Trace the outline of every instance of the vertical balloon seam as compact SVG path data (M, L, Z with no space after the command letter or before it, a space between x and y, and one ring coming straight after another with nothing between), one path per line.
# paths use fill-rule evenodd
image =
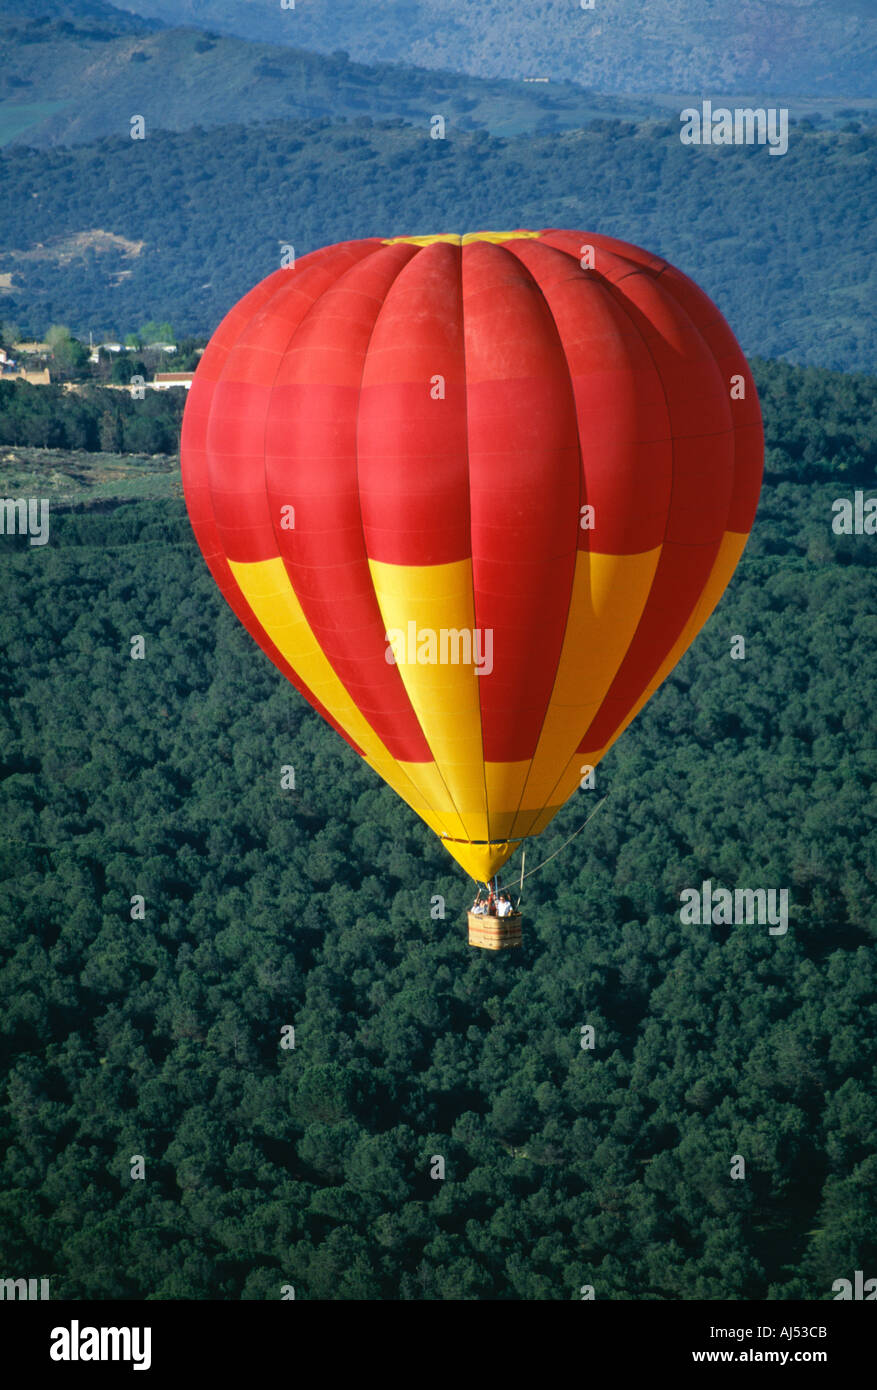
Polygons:
M469 382L467 357L466 304L465 273L466 251L462 242L458 248L461 333L463 366L464 414L466 438L466 467L465 474L467 482L466 492L469 522L469 549L472 592L472 605L473 625L477 624L477 615L474 558L471 527L472 515L472 480L469 465L470 453ZM485 758L484 719L480 687L476 687L482 758L482 777L484 789L485 819L488 843L491 843L490 805Z
M698 594L693 606L682 623L676 639L672 642L646 684L643 691L633 702L603 746L603 752L606 752L629 726L639 711L645 706L671 673L675 666L665 672L658 683L643 700L643 696L684 634L686 628L704 607L706 585ZM707 585L720 557L722 540L728 534L727 523L733 502L734 484L737 464L736 451L736 431L731 415L731 432L734 443L732 466L732 485L729 491L728 506L722 532L707 580ZM680 312L684 315L701 341L720 375L719 363L715 351L705 338L700 327L686 308L672 292L672 286L668 285L666 291ZM710 610L693 633L691 639L680 654L679 660L692 644L698 635L701 628L717 604L727 583L720 592ZM672 495L671 504L668 510L668 529L672 511ZM595 720L599 717L600 711L598 709ZM721 316L714 320L718 322Z
M262 445L261 449L262 485L276 550L284 569L289 584L301 607L301 600L296 592L294 583L285 560L278 536L274 510L270 505L269 498L267 468L268 425L271 412L272 397L287 354L297 334L329 286L325 286L313 299L293 327L282 350L278 354L273 376L267 392L262 423ZM345 268L339 276L333 276L331 287L337 286L339 280L368 258L368 253ZM263 313L271 307L272 299L258 311ZM315 642L322 652L322 647L311 629ZM302 613L310 629L310 624L302 605ZM367 761L365 751L360 755ZM293 282L286 288L293 288Z
M207 430L215 391L231 353L256 315L250 312L241 322L235 337L221 348L222 357L218 376L209 383L210 395L206 413L203 446L205 467L203 488L216 531L218 549L212 557L204 555L205 562L214 578L223 598L272 663L313 707L316 700L317 712L339 733L358 756L365 756L355 741L342 727L285 658L253 611L231 568L218 531L210 482L209 457L207 446ZM282 284L278 283L276 287L258 306L258 313L282 293ZM249 622L244 621L236 611L230 595L234 597L249 616ZM213 562L220 562L227 572L227 579L215 575ZM240 304L233 307L221 322L220 328L232 318ZM262 647L256 635L261 633L271 651ZM276 652L283 665L278 667L270 651ZM259 288L258 284L249 293L254 295ZM275 271L273 275L283 275L284 271Z
M688 310L670 291L669 286L666 292L678 311L689 324L705 350L705 354L712 361L716 368L717 373L721 379L719 364L714 351L711 346L704 337L699 327L692 317ZM679 640L688 624L701 605L701 600L703 593L703 588L696 598L692 607L689 611L687 616L681 623L677 637L673 642L671 642L661 661L659 661L652 675L646 683L646 689L651 681L658 672L669 654L673 649L675 642ZM727 525L727 520L730 513L730 508L733 497L733 483L736 470L736 448L733 449L732 466L731 487L729 491L728 505L721 535L716 545L716 552L709 572L712 573L716 562L718 559L722 540L725 534ZM615 731L611 734L609 743L603 746L607 749L615 740L626 727L629 722L628 718L629 710L622 718ZM673 498L671 489L671 494L670 503L668 508L667 523L665 530L665 543L673 511ZM733 422L733 417L729 415L730 422L730 432L733 440L735 440L735 432ZM600 715L600 710L598 710L590 727L592 727ZM656 369L662 384L662 389L664 389L664 383L656 363ZM629 709L636 708L639 698L638 696ZM631 648L636 638L637 632L635 632L631 641ZM674 447L676 440L675 434L672 438ZM719 437L725 433L725 431L721 431L718 436ZM586 730L584 737L587 737L589 730ZM619 673L622 668L624 661L619 667ZM696 632L692 638L692 643L697 634ZM655 694L658 687L650 693ZM653 280L658 276L652 275ZM644 609L643 617L646 615ZM668 402L668 412L669 410L669 400ZM675 457L675 448L674 449L674 459ZM671 674L668 671L666 675ZM639 623L637 630L639 630Z
M533 834L533 826L544 813L545 809L552 804L551 800L551 796L559 783L565 775L569 764L567 762L562 769L559 777L555 782L548 800L542 805L535 808L531 817L528 828L525 833L526 836ZM591 282L597 285L600 290L608 295L613 304L618 304L617 296L612 294L611 291L616 282L608 282L603 275ZM648 592L643 599L639 617L636 622L638 627L648 605L651 594L651 584ZM576 740L575 746L570 756L574 756L578 751L584 735L580 734ZM572 253L567 251L563 248L554 246L550 244L552 250L556 250L575 259ZM657 548L658 553L652 578L653 583L658 564L663 543ZM657 370L657 365L653 362L656 377L663 390L663 383ZM608 695L614 676L610 680L604 692L603 699ZM581 465L581 475L584 479L585 471L585 465L584 456L582 456ZM665 519L665 536L669 515L669 504L672 497L668 497L668 513ZM596 242L600 240L594 233L584 233L581 235L586 235L593 236ZM635 628L630 637L630 644L632 644L636 632ZM623 655L619 662L619 670L621 664L625 658ZM599 707L597 711L591 718L591 723L599 711ZM629 316L625 311L624 318L629 321ZM637 332L637 337L641 342L641 335ZM669 412L667 422L669 427L670 423ZM672 453L672 437L670 437L671 451ZM588 549L589 556L593 553ZM637 273L632 271L627 274ZM587 733L587 725L585 731Z
M362 541L362 552L365 565L368 571L368 548L366 543L359 487L359 456L358 452L359 430L359 408L362 397L361 385L364 374L369 348L384 300L377 301L377 306L368 342L364 348L360 370L360 389L356 397L353 425L354 467L354 491ZM383 739L376 732L370 719L360 710L360 714L371 730L375 738L385 750L389 761L393 764L397 777L413 791L414 799L424 804L437 820L446 823L447 809L435 806L430 798L422 788L418 786L408 772L404 764L387 749ZM363 266L375 254L379 254L384 248L379 245L347 269L329 288L335 289L346 276ZM324 652L327 661L339 681L347 691L355 708L359 708L354 697L332 663ZM400 685L413 717L420 727L416 712L411 705L409 695L400 676ZM418 251L414 251L399 267L391 283L395 283L395 279L415 258ZM372 587L372 597L376 608L380 617L380 607L377 597ZM365 759L377 774L385 780L380 772L371 763L366 754ZM448 792L448 802L457 811L452 798ZM406 799L412 809L416 809L410 800ZM424 742L429 746L424 733ZM436 766L437 774L442 776Z
M700 340L709 356L715 365L718 373L718 364L715 354L710 346L705 340L698 327L686 309L671 295L674 303L690 325L696 335ZM666 542L673 511L673 498L674 484L676 480L674 471L671 475L671 489L665 526L664 538L662 542L662 551ZM672 413L670 410L670 404L663 377L657 363L652 355L651 349L647 341L643 339L647 350L652 358L659 381L667 403L668 413L672 428ZM628 650L619 667L619 672L629 654L630 649L635 641L650 601L652 596L652 592L650 588L650 592L645 604L643 612L631 639ZM671 433L671 447L672 457L675 463L676 454L675 445L677 441L677 436ZM689 613L688 618L694 612L701 596L699 595ZM680 631L684 630L685 625L689 619L687 618L683 621ZM600 712L599 709L592 723L593 724L599 716ZM655 574L656 578L660 566L657 566ZM731 432L733 436L733 421L731 424ZM583 738L587 736L588 730L586 730ZM726 432L725 431L719 433L719 437ZM630 273L635 274L641 273L637 271ZM656 278L653 274L650 278L654 279ZM654 576L653 580L652 589L654 586ZM629 278L627 275L621 278ZM671 642L670 650L673 644Z
M552 310L541 284L523 260L513 252L510 246L504 246L504 250L522 265L540 296L545 307L546 313L554 329L566 372L572 406L572 414L575 424L577 455L577 482L579 506L581 506L584 464L576 395L563 339ZM515 826L537 754L541 738L554 696L575 592L575 569L576 551L567 600L567 610L561 640L558 651L558 660L553 682L534 744L527 773L522 783L517 805L510 823L510 830ZM520 839L526 839L528 831ZM560 248L548 248L555 251Z
M235 587L234 591L239 597L250 616L252 623L260 632L264 634L272 650L277 651L284 665L280 672L285 675L287 670L294 672L294 678L291 683L311 704L316 700L321 717L327 718L333 728L337 729L356 753L366 761L370 763L369 755L360 747L351 734L346 731L335 716L322 701L311 692L310 688L298 672L284 656L273 640L269 631L264 626L252 608L249 597L241 586L229 565L231 580ZM291 286L285 282L278 285L276 292L270 295L264 302L259 305L258 309L247 317L233 343L229 345L225 352L219 376L214 384L214 388L222 379L234 348L240 346L247 333L251 331L255 319L261 314L269 312L272 306L277 309L282 298L288 291ZM287 347L294 337L303 320L308 315L315 304L330 285L326 285L313 300L303 316L299 321L288 340ZM373 252L366 252L350 265L345 267L341 274L346 274L368 258ZM334 249L341 250L342 248L350 254L350 248L358 245L358 243L345 243ZM285 354L281 353L275 371L275 381ZM265 480L264 475L265 464L264 451L264 428L263 430L263 448L262 452L263 472L263 489ZM266 427L267 423L269 405L266 404L265 417L263 423ZM296 592L287 572L287 578L293 593ZM337 674L323 654L324 658L337 679ZM265 496L266 509L271 516L267 501L267 490ZM383 746L383 742L375 733L375 740ZM331 261L341 259L340 255L329 259L331 267ZM326 257L321 257L316 263L318 267ZM303 258L302 262L298 263L299 271L307 258ZM211 489L208 493L212 506L213 502ZM223 549L223 558L228 566L228 560ZM394 763L396 762L388 752L387 757ZM274 273L281 273L288 277L289 271ZM331 279L330 284L337 283L337 279ZM322 651L314 636L315 645ZM272 529L276 537L276 530L272 522ZM319 256L320 252L315 252L313 256ZM305 690L309 692L307 696L303 695ZM272 659L272 664L276 664L269 654L269 659ZM330 269L330 274L337 273ZM355 709L355 701L351 701ZM311 635L314 635L311 629Z
M610 254L619 259L627 261L632 268L615 280L609 280L602 274L593 282L605 291L630 323L638 339L642 342L653 365L656 378L661 387L667 406L667 422L670 427L670 412L662 377L647 345L644 341L637 325L626 308L623 291L616 289L618 282L634 274L642 273L651 278L656 278L652 267L629 258L621 251L610 250ZM533 828L545 811L552 803L551 797L565 777L569 763L561 771L547 800L542 806L535 809L524 835L524 839L533 834ZM633 643L637 631L648 607L660 557L660 552L663 548L663 541L659 552L649 591L644 597L637 626L631 634L629 648ZM600 247L608 240L600 234L576 231L569 234L577 238L586 237L590 239ZM551 240L544 243L551 249L576 259L575 255L564 245L559 245ZM665 540L669 522L672 500L672 475L671 488L665 520ZM578 751L587 733L587 728L578 739L573 754ZM591 725L599 713L599 708L590 720ZM604 700L609 693L611 682L604 693ZM669 436L672 462L672 436ZM626 652L619 663L619 670L626 656ZM582 460L582 470L584 473L584 460ZM663 262L662 269L667 264Z
M362 395L362 387L369 350L386 296L378 308L363 354L360 377L360 390L356 399L354 414L355 480L355 491L363 543L363 553L368 557L368 549L362 512L362 505L359 481L359 418ZM405 682L401 683L415 719L420 727L426 744L430 751L435 769L447 796L448 803L465 829L465 822L436 759L428 736L412 703ZM445 819L446 811L434 807L425 792L419 792L424 801L437 818ZM418 247L413 254L399 270L391 283L395 284L396 279L408 265L413 263L423 248ZM374 600L380 613L380 603L373 587ZM414 784L405 769L401 769L412 787Z
M710 603L707 591L717 564L721 557L720 552L709 575L706 588L701 592L678 637L665 656L641 694L634 702L603 747L603 754L608 751L634 720L672 673L678 663L692 645L722 597L733 575L734 571ZM677 644L684 635L685 629L694 624L691 637L676 659L653 686L662 667L670 658ZM743 541L740 556L749 538L749 533L726 531L725 536L739 536ZM698 617L703 611L704 615L698 623Z
M675 437L673 433L673 418L664 380L650 347L633 316L628 311L624 294L601 276L600 282L627 318L633 330L639 337L651 361L664 398L670 430L671 477L664 531L659 557L640 614L623 657L616 670L616 678L626 659L640 629L654 590L655 581L660 565L660 559L666 540L672 513L673 493L675 478ZM554 784L551 795L542 808L534 812L524 836L529 837L533 832L533 827L548 807L553 804L552 799L563 782L567 769L563 768ZM575 751L580 748L599 713L599 708L583 733ZM638 268L630 274L648 273ZM611 682L601 706L611 690Z
M286 579L299 606L313 644L333 678L349 700L350 708L368 729L377 749L363 750L362 757L395 792L419 815L418 806L422 806L441 822L445 813L435 809L413 781L400 761L390 752L383 738L365 715L320 641L299 595L285 561L283 562ZM274 381L274 385L297 335L312 313L319 312L318 306L324 301L324 295L334 289L347 277L353 274L370 259L372 251L367 251L351 263L317 295L288 338L285 348L280 352ZM267 494L267 427L270 411L270 402L265 417L266 440L263 446L263 461ZM392 769L392 776L386 768L383 772L373 759L377 750ZM277 541L276 523L272 515L272 527ZM367 560L363 545L363 561ZM352 243L355 248L363 243ZM371 250L382 250L380 245ZM278 542L277 549L282 551Z
M626 307L623 292L614 290L614 284L608 281L600 275L599 282L624 314L624 316L630 322L632 330L638 335L655 370L656 377L662 391L667 409L667 422L670 426L670 430L673 431L673 416L671 416L670 405L663 379L651 350L638 325L628 312ZM655 583L655 579L660 562L660 554L659 556L659 563L657 563L649 585L649 591L646 595L637 621L637 625L632 632L631 637L624 654L616 670L616 675L623 665L634 642L649 605ZM673 510L673 493L674 471L673 465L675 456L674 447L674 436L670 433L670 495L667 501L667 513L664 519L664 535L662 543L660 546L660 553L663 553L663 547L666 540L670 525L670 517ZM563 767L553 786L548 799L542 807L534 811L527 828L524 832L525 837L529 837L532 833L532 829L541 816L545 815L545 811L553 802L553 796L555 796L558 788L562 785L567 769ZM578 751L582 743L588 734L588 728L592 726L594 720L599 715L599 708L590 723L581 736L580 740L574 750L574 753ZM612 682L611 682L602 701L605 701L607 695L612 687ZM631 274L639 274L639 270L635 271L631 271ZM560 805L564 805L565 801L556 807L560 810Z
M672 672L678 662L694 641L718 604L733 576L733 570L720 591L709 606L703 618L697 623L698 616L707 605L709 584L721 554L721 548L705 585L699 596L694 608L685 623L677 641L683 636L686 627L693 622L697 624L692 637L671 668L665 672L658 684L649 692L649 687L674 650L676 643L673 644L642 693L628 711L604 748L606 752L629 726ZM655 276L656 280L668 270L673 270L705 298L713 311L709 318L701 322L695 320L678 297L678 287L670 277L665 283L665 289L684 313L685 312L704 341L718 367L719 361L716 351L706 339L705 330L717 324L722 325L726 323L718 307L700 287L689 281L683 273L666 262ZM744 538L738 561L748 542L754 520L754 514L745 533L729 529L727 524L734 506L734 488L732 487L723 535L724 540L729 535L738 535ZM738 352L748 374L752 388L757 393L748 364L728 326L730 338L729 348ZM734 443L734 482L737 482L738 466L739 427L732 425Z
M731 528L730 534L745 536L747 543L754 523L763 472L763 426L757 389L749 364L732 331L714 301L694 282L676 267L666 262L659 275L667 271L673 272L665 283L667 291L680 306L684 308L678 293L685 287L704 300L712 313L701 322L691 319L706 341L706 332L715 326L726 329L728 354L731 358L736 354L745 373L749 390L753 393L755 406L754 417L742 425L733 424L735 467L735 486L739 481L738 472L740 437L742 431L757 426L761 439L761 465L759 471L759 488L752 500L751 515L745 530ZM714 359L719 362L716 347L711 347ZM682 281L681 285L677 283L673 276ZM734 510L733 498L730 512Z
M367 576L368 561L360 521L348 516L360 536L360 553L348 555L346 562L360 572L356 602L361 622L365 618L368 637L365 655L362 646L354 654L342 633L344 626L329 618L332 607L325 590L326 570L318 563L306 562L298 555L292 534L276 548L289 556L287 571L313 639L339 687L382 750L386 762L399 766L398 777L403 777L402 765L419 759L419 752L412 753L410 759L398 748L386 718L369 719L362 703L364 697L373 714L382 701L375 684L358 679L361 660L369 664L368 647L375 653L375 632L381 620ZM370 307L362 311L374 318L379 308L381 289L369 279L370 253L365 253L348 265L334 282L328 285L295 331L311 329L312 336L307 349L299 350L297 337L292 336L282 356L277 380L289 389L287 368L292 364L292 377L298 374L290 360L300 353L304 362L315 346L325 365L313 387L318 394L329 385L327 379L341 363L351 364L353 349L343 334L344 307L357 298ZM300 385L293 405L282 408L272 400L266 419L266 437L274 423L274 450L265 449L266 486L274 499L285 480L282 465L287 434L282 426L287 418L300 424L306 419L313 398L306 385ZM307 478L307 468L302 474L301 467L305 456L319 473L319 450L311 438L303 457L300 447L287 452L295 477ZM382 668L393 698L405 703L405 713L419 730L397 670L384 664ZM355 428L351 411L342 407L340 417L347 429L350 446L347 469L353 466L355 443L351 434ZM354 512L353 491L348 477L347 500L338 499L346 513ZM427 806L417 780L409 777L419 792L418 805L437 815L441 814ZM321 414L324 428L328 429L334 412L324 408ZM337 486L343 482L333 465L327 472ZM332 484L322 503L333 511ZM373 267L383 285L387 279L386 271ZM429 752L421 737L425 763L429 763ZM411 259L413 253L407 248L399 248ZM303 583L304 594L298 594L297 583ZM281 540L274 520L275 535ZM385 780L391 780L376 767ZM367 282L364 290L360 277Z
M392 788L417 812L418 806L413 803L418 802L440 822L444 821L448 811L436 806L417 783L413 781L406 769L395 756L390 753L383 740L360 709L356 701L351 695L344 682L318 641L315 633L303 612L306 622L309 628L309 634L317 652L319 653L333 677L351 700L351 708L356 711L360 718L367 727L386 758L387 763L392 766L394 775L392 779L373 762L371 754L357 746L356 750L363 758L382 778L385 782L389 782ZM372 253L368 252L358 257L355 261L344 268L339 278L327 284L312 302L288 339L286 351L304 322L313 311L324 294L338 284L339 280L352 273L367 261ZM296 593L294 585L284 565L286 576L293 594ZM326 717L330 719L333 727L337 727L337 721L326 711ZM406 784L414 794L414 798L406 794L403 788ZM341 729L342 733L348 743L352 741L350 736ZM322 702L318 702L321 714L326 709ZM367 562L367 556L365 545L363 545L363 558ZM408 264L415 257L412 253L404 264ZM371 249L376 251L383 250L383 246L379 245ZM449 795L448 800L452 806L454 801ZM276 540L276 525L272 522ZM352 243L353 248L363 243ZM275 381L280 367L279 363L275 376ZM281 353L280 359L281 363L285 353ZM300 601L296 594L296 599L300 606ZM417 717L412 710L412 718ZM265 419L266 425L268 417L266 413ZM263 448L263 462L264 460L264 446ZM260 627L260 632L265 630Z

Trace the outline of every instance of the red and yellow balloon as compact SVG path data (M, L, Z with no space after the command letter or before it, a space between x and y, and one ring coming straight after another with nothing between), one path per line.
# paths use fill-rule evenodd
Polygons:
M182 439L183 482L191 521L204 557L227 601L263 650L312 705L422 818L472 877L486 881L526 838L539 834L674 667L713 609L733 573L753 522L762 474L763 436L756 390L739 345L713 302L676 268L635 246L590 232L553 230L363 239L322 248L263 280L228 313L203 353L186 406Z

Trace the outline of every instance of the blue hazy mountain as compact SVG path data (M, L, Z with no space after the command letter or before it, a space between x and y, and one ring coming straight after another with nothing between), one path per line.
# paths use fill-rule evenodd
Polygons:
M150 127L177 130L285 118L352 118L399 119L425 127L436 112L460 129L485 129L504 134L579 127L598 116L642 116L661 109L659 104L637 97L598 97L573 83L531 84L402 65L357 63L343 53L327 54L162 24L118 10L100 0L65 0L51 16L40 12L38 0L11 0L0 12L3 63L0 75L0 145L16 140L35 145L75 144L126 131L132 114L142 114Z
M298 0L290 9L273 0L119 0L127 10L177 24L189 23L268 42L293 44L325 52L342 49L361 62L403 62L464 71L473 75L518 79L530 75L573 81L606 92L750 92L857 97L877 96L877 8L872 0L653 0L595 0L593 9L582 9L579 0L476 0Z

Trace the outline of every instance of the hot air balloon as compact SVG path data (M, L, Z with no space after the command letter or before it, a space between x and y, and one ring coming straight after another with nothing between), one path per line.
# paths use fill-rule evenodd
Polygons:
M251 635L302 695L428 825L471 877L486 884L525 841L542 832L678 662L714 608L735 569L753 522L762 475L763 435L756 389L741 350L715 304L681 271L634 245L594 233L549 229L364 239L323 247L261 281L227 314L202 355L186 405L181 446L185 497L196 538L218 586Z

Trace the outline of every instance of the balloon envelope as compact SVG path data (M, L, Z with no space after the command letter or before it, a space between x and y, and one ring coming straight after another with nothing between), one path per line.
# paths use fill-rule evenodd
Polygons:
M228 313L203 354L187 401L182 434L183 487L197 541L224 596L260 646L313 706L427 823L471 876L485 881L527 837L540 833L672 669L706 620L731 577L752 526L762 475L763 437L756 390L739 345L713 302L678 270L635 246L593 233L550 229L353 241L320 249L263 280Z

